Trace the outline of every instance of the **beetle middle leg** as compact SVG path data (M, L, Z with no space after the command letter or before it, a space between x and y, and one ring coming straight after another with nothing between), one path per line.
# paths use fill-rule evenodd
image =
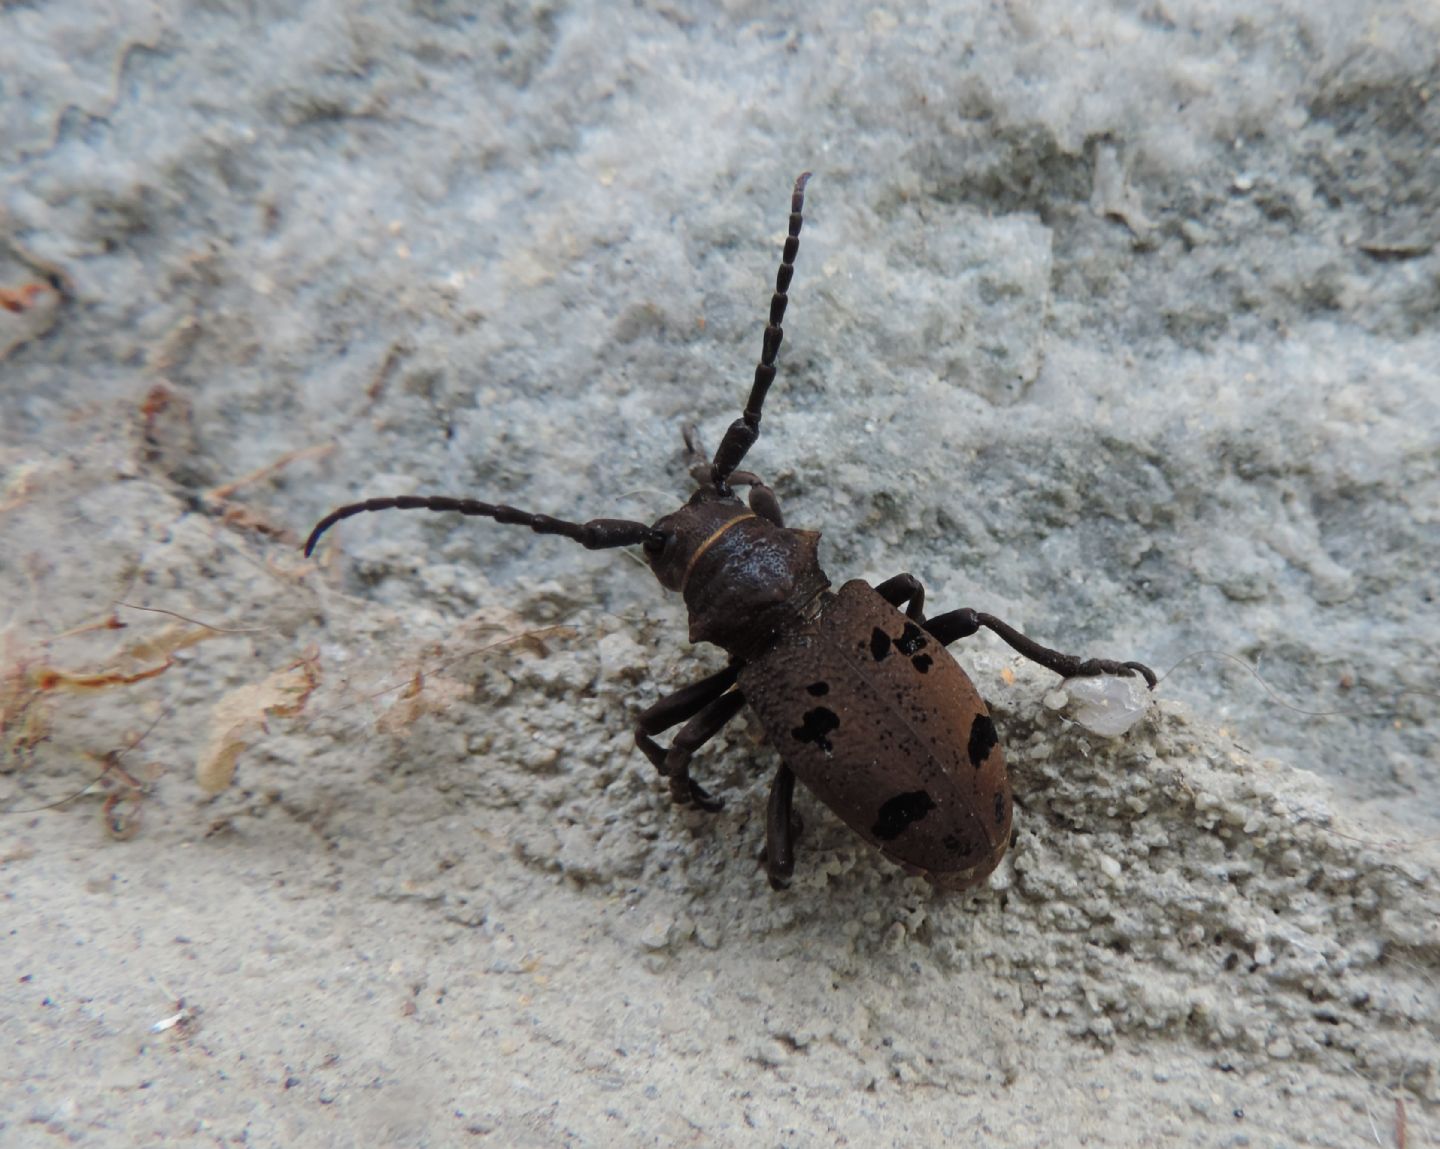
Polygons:
M883 599L898 609L908 602L905 611L908 618L918 623L924 623L923 607L925 596L924 587L916 576L907 572L891 577L873 588Z
M744 695L733 688L742 664L733 664L660 700L643 712L636 721L635 742L662 776L668 779L672 798L680 805L693 804L710 813L722 808L723 800L713 797L689 776L689 764L694 752L731 720L744 704ZM682 723L686 723L675 737L668 749L659 745L652 737Z

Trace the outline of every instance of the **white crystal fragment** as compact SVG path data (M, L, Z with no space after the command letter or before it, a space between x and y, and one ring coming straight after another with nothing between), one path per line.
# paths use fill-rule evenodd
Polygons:
M1069 705L1067 717L1094 733L1104 737L1116 737L1128 731L1140 721L1151 703L1151 695L1144 679L1137 675L1127 677L1106 674L1097 676L1068 678L1060 686L1067 696Z

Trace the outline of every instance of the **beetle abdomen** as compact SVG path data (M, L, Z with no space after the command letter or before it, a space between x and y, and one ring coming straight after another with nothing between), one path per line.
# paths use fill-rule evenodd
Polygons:
M743 669L738 682L783 759L819 800L894 861L944 887L957 890L978 883L996 867L1009 842L1012 800L1001 748L985 704L967 676L944 647L861 580L845 583L813 622L782 637L778 644Z

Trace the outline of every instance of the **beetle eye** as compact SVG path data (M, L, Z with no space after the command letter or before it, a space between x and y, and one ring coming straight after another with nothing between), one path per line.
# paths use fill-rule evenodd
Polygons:
M641 547L648 555L657 556L663 551L668 540L669 536L659 531L645 537Z

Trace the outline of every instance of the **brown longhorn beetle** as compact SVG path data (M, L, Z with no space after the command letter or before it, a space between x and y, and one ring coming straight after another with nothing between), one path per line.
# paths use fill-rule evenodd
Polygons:
M763 403L772 383L803 218L806 172L794 184L788 228L759 363L745 408L707 462L691 430L685 434L697 488L684 506L652 523L607 518L578 523L466 498L423 495L377 498L335 509L316 525L304 547L308 556L328 527L355 514L391 509L417 509L484 517L574 539L590 550L638 545L662 587L685 596L691 642L713 642L730 656L727 667L664 698L639 714L634 739L667 782L674 801L714 812L723 805L689 775L692 755L749 703L782 759L772 782L767 811L766 864L772 888L788 886L800 824L791 807L797 777L856 832L898 865L943 889L975 886L994 870L1008 847L1013 806L1002 751L985 703L945 646L985 626L1026 657L1063 676L1142 675L1152 689L1157 677L1142 663L1080 658L1044 647L994 616L964 608L926 619L923 586L911 573L898 574L875 587L854 579L834 593L816 558L820 533L786 527L774 492L753 472L737 469L758 437ZM654 737L684 723L666 749ZM748 487L748 506L733 488Z

